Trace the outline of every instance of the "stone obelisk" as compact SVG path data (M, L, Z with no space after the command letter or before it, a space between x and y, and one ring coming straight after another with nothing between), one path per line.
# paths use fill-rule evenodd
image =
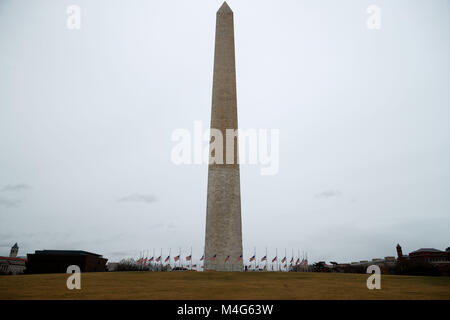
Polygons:
M211 141L219 142L213 134L213 129L222 133L223 139L223 146L221 146L223 161L218 160L220 153L210 145L210 159L208 173L207 208L204 265L204 270L229 271L243 271L243 263L240 188L237 135L232 139L234 146L227 149L227 129L237 130L238 126L237 115L236 81L233 12L225 1L216 14L216 24L212 101L211 120Z

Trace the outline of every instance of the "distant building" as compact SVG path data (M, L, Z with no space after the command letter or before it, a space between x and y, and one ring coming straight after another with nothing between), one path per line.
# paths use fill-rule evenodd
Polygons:
M119 263L117 262L108 262L107 265L107 271L117 271Z
M407 263L429 263L433 265L438 268L442 275L450 275L450 247L447 247L445 251L443 251L433 248L422 248L409 253L409 255L403 255L401 260Z
M398 261L403 260L415 261L420 262L426 262L435 264L442 263L450 263L450 247L446 248L446 251L442 251L434 248L422 248L409 253L409 255L403 255L401 245L397 244Z
M81 272L106 272L106 267L107 259L103 258L101 255L84 251L76 250L38 250L33 254L28 254L27 268L27 273L66 273L69 265L76 265L80 267Z
M17 243L15 243L12 248L11 248L9 257L13 257L13 258L17 257L19 249L19 248Z
M24 272L26 265L26 259L19 257L17 257L19 249L18 245L16 242L11 249L9 257L0 256L0 274L6 275L10 275L21 274Z
M400 261L406 259L408 259L408 256L407 255L403 255L402 250L402 248L398 243L396 247L397 253L397 260Z
M450 261L449 256L450 252L448 247L445 252L437 249L431 248L422 248L409 253L408 259L410 260L426 262L437 264L440 263L450 263Z
M6 257L0 256L0 274L7 275L13 275L20 274L24 273L24 271L26 267L26 259L20 258L10 257Z
M370 265L379 265L383 266L384 265L386 266L395 264L396 260L395 257L389 256L388 256L383 259L381 258L375 258L370 261L366 260L362 260L358 262L351 262L350 264L346 263L342 263L337 266L341 267L345 267L350 265L353 266L362 266L367 267Z
M398 243L396 247L397 254L397 258L392 256L388 256L383 259L378 258L372 259L372 261L367 261L363 260L359 262L352 262L351 265L360 265L367 266L372 264L383 265L387 264L392 265L396 263L401 261L422 262L427 262L438 265L443 265L450 264L450 247L446 248L446 251L442 251L437 249L431 248L422 248L409 253L409 255L403 255L402 248Z

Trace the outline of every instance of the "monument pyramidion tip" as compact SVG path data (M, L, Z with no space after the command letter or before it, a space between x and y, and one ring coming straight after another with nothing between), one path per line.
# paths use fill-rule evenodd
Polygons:
M228 13L229 14L231 13L232 15L233 12L229 6L228 5L226 1L222 4L222 5L217 12L217 13L226 14Z

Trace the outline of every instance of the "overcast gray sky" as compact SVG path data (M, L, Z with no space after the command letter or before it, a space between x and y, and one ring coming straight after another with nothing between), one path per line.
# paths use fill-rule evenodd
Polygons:
M311 260L349 262L395 255L395 244L401 243L406 253L424 246L442 249L450 245L450 2L446 0L420 1L302 0L276 1L230 0L229 5L234 10L239 124L241 128L276 128L280 130L280 172L275 176L260 176L260 166L241 165L242 221L245 259L252 255L255 245L260 258L268 245L269 255L306 251ZM1 0L0 5L0 255L6 255L14 242L19 242L20 256L38 249L80 249L99 253L112 260L136 256L144 249L187 253L192 245L195 258L201 257L205 232L207 165L175 165L170 161L171 133L178 128L192 129L195 119L209 125L211 102L215 17L222 0L161 1ZM68 30L66 8L73 3L81 7L81 30ZM368 30L366 8L373 3L381 7L381 30Z

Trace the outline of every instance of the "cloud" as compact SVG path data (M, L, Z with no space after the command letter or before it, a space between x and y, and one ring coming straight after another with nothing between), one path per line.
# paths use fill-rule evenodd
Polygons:
M16 207L22 202L19 200L14 200L3 198L0 197L0 206L9 208Z
M119 199L118 198L118 202L137 202L152 203L156 201L157 201L157 199L154 195L146 194L136 194L138 193L123 197Z
M342 193L338 190L326 190L320 193L315 195L315 198L323 199L328 198L334 197L341 196Z
M176 227L176 224L173 222L169 222L171 223L168 223L166 227L168 230L173 229L177 228Z
M122 251L116 251L108 252L107 251L106 256L121 257L131 256L132 255L132 251L130 250L126 250Z
M9 184L5 186L4 186L2 190L5 191L9 191L16 192L26 190L31 188L32 187L26 184Z

